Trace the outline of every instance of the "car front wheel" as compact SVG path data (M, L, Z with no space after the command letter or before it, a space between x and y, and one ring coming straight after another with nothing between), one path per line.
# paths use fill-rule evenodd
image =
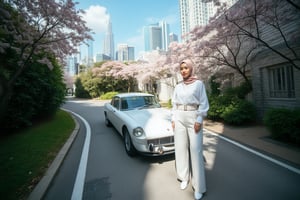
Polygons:
M132 157L136 155L137 153L137 152L134 146L133 146L131 138L129 133L127 129L125 127L123 132L124 136L124 141L125 149L127 154Z

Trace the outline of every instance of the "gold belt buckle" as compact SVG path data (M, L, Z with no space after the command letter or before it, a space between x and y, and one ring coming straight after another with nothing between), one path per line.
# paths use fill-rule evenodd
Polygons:
M187 105L184 105L184 111L187 111Z

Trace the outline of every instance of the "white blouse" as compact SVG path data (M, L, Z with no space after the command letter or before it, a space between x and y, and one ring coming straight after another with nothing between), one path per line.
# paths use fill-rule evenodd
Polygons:
M176 109L176 105L178 104L187 105L191 104L196 105L194 104L199 105L197 112L197 122L202 123L203 123L203 117L207 116L207 112L209 109L209 105L206 93L205 86L202 81L198 80L194 81L196 82L187 85L182 82L176 85L173 95L172 100L172 122L175 118L174 112Z

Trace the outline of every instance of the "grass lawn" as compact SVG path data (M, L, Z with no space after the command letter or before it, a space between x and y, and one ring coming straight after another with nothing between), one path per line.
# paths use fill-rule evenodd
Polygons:
M59 151L73 131L75 127L75 123L70 114L60 109L56 114L53 119L39 124L16 134L9 136L0 138L0 196L8 200L11 199L26 199L52 162Z

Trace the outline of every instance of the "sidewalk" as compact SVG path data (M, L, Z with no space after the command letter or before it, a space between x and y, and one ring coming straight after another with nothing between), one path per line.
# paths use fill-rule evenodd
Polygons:
M286 144L278 142L269 138L270 133L265 126L258 125L246 127L236 127L222 124L223 123L206 120L204 123L204 128L238 142L262 152L262 153L266 153L272 156L289 162L299 168L300 166L300 148Z

